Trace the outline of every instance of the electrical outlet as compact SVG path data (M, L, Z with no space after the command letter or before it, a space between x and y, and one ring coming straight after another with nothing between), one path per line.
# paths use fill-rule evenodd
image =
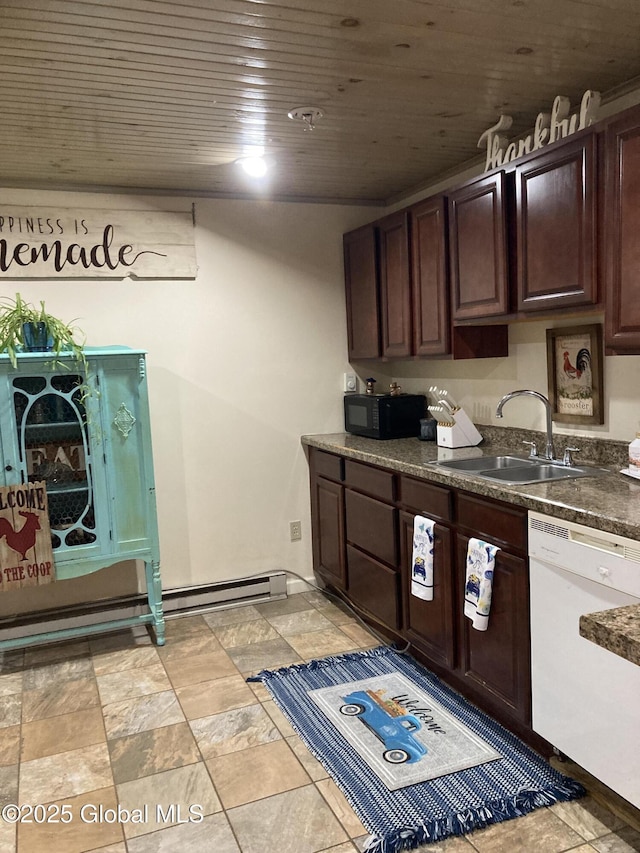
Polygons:
M298 521L291 521L289 527L290 525L290 538L291 542L301 540L301 523L298 519Z
M343 378L343 389L345 393L357 392L357 378L355 373L344 373Z

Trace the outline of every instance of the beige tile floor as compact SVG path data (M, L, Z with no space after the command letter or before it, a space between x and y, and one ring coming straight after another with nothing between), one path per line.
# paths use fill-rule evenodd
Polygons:
M246 684L245 676L262 669L374 645L378 642L342 609L314 591L284 600L169 620L167 645L158 649L143 630L0 654L0 802L46 806L32 813L32 823L9 824L0 820L0 853L293 853L347 853L362 850L367 833L339 790L296 735L261 684ZM606 853L640 850L640 835L589 796L584 800L537 810L528 816L425 848L434 853L491 853L495 851ZM145 802L151 806L146 814L139 810Z

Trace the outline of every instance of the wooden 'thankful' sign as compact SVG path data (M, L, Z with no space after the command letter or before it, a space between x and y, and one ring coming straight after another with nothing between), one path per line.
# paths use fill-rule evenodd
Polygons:
M55 569L51 541L46 488L44 480L38 482L4 487L0 487L0 591L4 591L51 583L55 578Z

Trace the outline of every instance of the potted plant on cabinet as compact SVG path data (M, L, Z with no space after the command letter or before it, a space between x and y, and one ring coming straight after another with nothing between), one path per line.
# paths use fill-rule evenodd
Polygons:
M17 353L22 352L51 352L57 360L61 354L69 353L86 368L86 360L84 352L84 341L77 340L78 336L84 334L72 323L66 323L46 311L44 301L40 301L39 308L25 301L17 292L15 300L7 299L0 301L0 352L7 352L13 366L17 367Z

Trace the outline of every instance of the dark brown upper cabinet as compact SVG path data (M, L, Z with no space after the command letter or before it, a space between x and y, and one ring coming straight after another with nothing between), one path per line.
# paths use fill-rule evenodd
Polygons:
M411 244L411 273L413 308L413 353L418 356L445 355L451 353L450 314L447 281L446 201L441 195L427 199L409 209Z
M381 356L379 310L377 231L374 222L343 235L348 345L349 360L376 358Z
M605 258L605 287L606 299L605 322L605 346L608 353L640 354L640 108L635 107L626 112L607 126L605 133L605 215L602 235Z
M436 196L344 235L345 280L348 330L349 360L424 357L476 358L506 356L508 352L507 326L493 326L489 332L481 326L452 328L448 290L446 208L445 197Z
M503 170L467 183L449 194L450 288L453 321L497 316L508 313L510 309L510 284L507 227L508 197L508 185L510 178Z
M408 215L405 209L378 221L380 289L381 345L382 356L388 358L406 357L412 355L412 326L409 258L409 236Z
M578 136L515 165L517 280L517 309L524 312L543 311L598 304L597 222L597 137L593 131L586 131Z
M411 355L411 305L408 215L406 211L401 211L345 234L343 237L349 360L378 358L405 357Z

